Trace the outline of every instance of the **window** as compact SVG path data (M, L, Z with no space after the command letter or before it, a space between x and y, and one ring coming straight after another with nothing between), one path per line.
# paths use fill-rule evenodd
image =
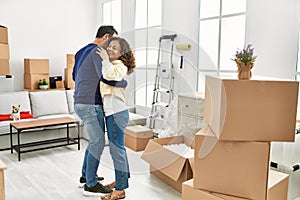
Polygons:
M103 15L103 24L108 25L113 25L118 32L121 33L121 0L114 0L107 2L103 3L102 11Z
M136 60L135 81L136 89L135 93L136 105L146 107L151 107L152 102L153 90L155 78L155 73L158 51L157 53L158 42L161 35L162 11L162 0L135 0L135 54Z
M246 0L201 0L200 5L199 36L199 44L200 48L199 53L199 69L201 73L199 74L198 89L200 91L204 91L203 75L210 73L231 73L236 70L236 64L231 60L237 48L243 48L245 43L245 33L246 11Z

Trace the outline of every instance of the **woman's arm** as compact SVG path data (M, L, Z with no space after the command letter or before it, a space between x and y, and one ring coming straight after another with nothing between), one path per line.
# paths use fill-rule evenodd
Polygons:
M99 50L98 48L97 52L103 60L102 63L102 70L103 78L107 79L108 80L121 81L125 76L127 72L127 67L119 60L113 61L113 63L109 62L108 57L106 50L103 49Z

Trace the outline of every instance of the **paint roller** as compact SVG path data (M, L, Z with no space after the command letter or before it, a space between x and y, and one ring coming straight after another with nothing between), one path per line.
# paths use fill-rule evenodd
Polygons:
M189 44L178 44L177 43L176 48L177 51L181 51L190 50L191 49L191 45ZM184 58L181 54L180 61L180 69L184 68L183 67L183 62Z

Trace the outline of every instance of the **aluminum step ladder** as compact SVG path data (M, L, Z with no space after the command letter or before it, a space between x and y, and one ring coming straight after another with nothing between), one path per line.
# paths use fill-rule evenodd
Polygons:
M170 35L162 35L159 39L158 59L157 61L155 81L153 92L153 99L152 103L151 112L149 116L149 127L151 130L155 130L155 121L159 120L163 120L164 117L162 111L167 108L170 104L174 97L174 74L173 55L174 39L178 36L175 34ZM167 62L162 62L163 53L162 48L162 43L167 44L170 50L166 52L169 54L169 58ZM158 134L153 131L156 136Z

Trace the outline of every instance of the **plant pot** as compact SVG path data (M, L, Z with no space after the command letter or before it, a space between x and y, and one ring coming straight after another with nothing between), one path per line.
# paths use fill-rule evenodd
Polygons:
M241 80L250 80L252 76L252 74L251 69L253 68L253 64L255 63L251 62L244 63L238 60L236 60L237 65L238 69L238 79Z
M39 85L39 88L44 90L48 89L48 85Z

